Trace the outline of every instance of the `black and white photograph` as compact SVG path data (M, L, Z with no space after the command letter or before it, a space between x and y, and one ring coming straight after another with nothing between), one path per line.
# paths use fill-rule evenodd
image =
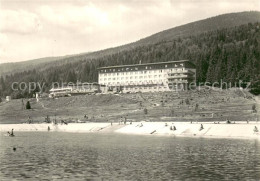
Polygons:
M260 0L31 0L0 0L0 181L12 181L65 180L69 181L102 180L120 181L199 180L260 180Z

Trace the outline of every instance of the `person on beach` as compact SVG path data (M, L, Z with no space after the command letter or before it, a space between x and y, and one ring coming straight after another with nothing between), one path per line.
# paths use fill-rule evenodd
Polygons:
M254 130L255 134L256 133L260 131L258 129L255 125Z
M11 132L11 136L14 136L13 130L15 129L12 129Z
M203 125L201 123L200 131L204 129Z
M8 136L14 136L13 130L12 128L11 133L9 131L7 132Z
M48 131L50 131L50 127L48 125Z
M226 122L228 124L230 124L231 122L228 118Z

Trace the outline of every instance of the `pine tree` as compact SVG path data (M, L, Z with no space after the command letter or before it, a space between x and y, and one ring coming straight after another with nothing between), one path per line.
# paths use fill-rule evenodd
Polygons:
M27 101L26 105L26 109L31 109L31 106L29 101Z

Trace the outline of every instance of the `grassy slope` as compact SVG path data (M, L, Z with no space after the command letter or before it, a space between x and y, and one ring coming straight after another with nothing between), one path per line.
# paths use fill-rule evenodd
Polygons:
M175 93L176 92L132 94L112 95L85 95L69 97L64 97L57 99L44 98L37 102L34 99L30 100L33 110L23 110L21 100L13 100L9 102L4 102L0 103L0 123L22 123L26 121L29 115L32 117L35 122L42 122L47 114L53 119L55 114L58 120L64 119L67 120L84 120L84 114L89 117L88 121L105 121L110 120L118 121L122 116L126 116L130 119L138 121L142 120L161 121L223 121L230 118L233 121L238 121L255 120L255 115L251 113L252 105L256 103L254 99L244 98L245 94L240 91L223 91L221 92L209 90L202 90L200 91L194 91ZM191 105L181 105L178 103L188 97ZM199 104L199 111L194 111L196 102ZM148 114L145 116L143 109L148 108ZM170 113L173 108L174 112ZM213 119L212 117L212 113L214 113ZM161 104L163 100L164 105Z

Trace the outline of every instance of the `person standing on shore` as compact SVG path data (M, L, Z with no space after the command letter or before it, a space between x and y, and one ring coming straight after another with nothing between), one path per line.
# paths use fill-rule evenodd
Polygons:
M10 134L9 130L8 133L7 131L8 136L14 136L13 130L15 129L12 129Z

